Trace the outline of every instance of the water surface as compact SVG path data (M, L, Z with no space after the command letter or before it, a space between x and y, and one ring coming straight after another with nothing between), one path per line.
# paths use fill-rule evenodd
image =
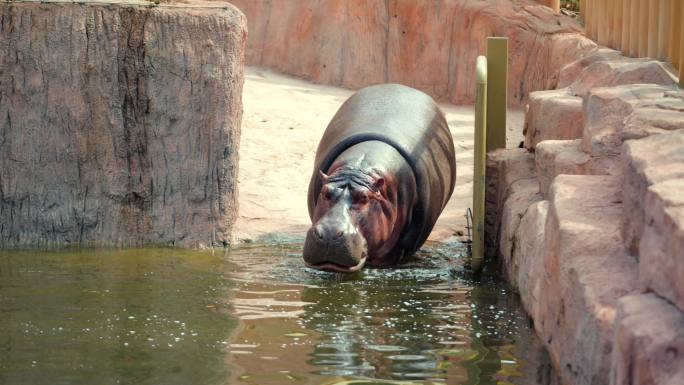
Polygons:
M225 252L198 252L169 249L0 252L0 384L438 384L508 384L543 385L556 383L545 353L538 343L516 298L502 283L486 278L477 284L463 277L462 264L464 251L459 245L426 247L418 256L395 270L366 270L356 275L339 275L303 268L300 243L281 243L266 245L248 245Z

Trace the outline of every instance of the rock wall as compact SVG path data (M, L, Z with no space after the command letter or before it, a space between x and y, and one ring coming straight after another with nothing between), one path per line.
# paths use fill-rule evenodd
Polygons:
M656 385L684 383L684 188L684 90L678 87L669 65L649 59L629 59L615 51L603 49L564 68L560 75L560 89L532 93L526 117L526 148L499 150L490 154L488 160L488 218L486 236L492 253L498 255L509 280L518 291L539 335L546 345L564 384Z
M473 103L475 87L474 80L476 57L486 52L486 38L490 36L509 36L509 98L511 107L524 105L531 91L554 88L560 67L595 50L596 44L584 37L575 21L531 0L446 0L426 1L404 0L233 0L234 4L246 14L250 28L246 57L248 64L270 68L315 82L356 89L371 84L395 82L418 88L438 99L458 104Z
M162 6L130 3L12 2L0 4L0 191L0 247L72 244L106 246L127 246L149 244L195 247L227 245L236 211L236 191L246 24L243 14L229 4Z

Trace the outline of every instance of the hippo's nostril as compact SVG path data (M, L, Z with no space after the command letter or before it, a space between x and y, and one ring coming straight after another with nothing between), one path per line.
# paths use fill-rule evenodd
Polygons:
M338 239L343 236L343 231L341 230L340 230L335 233L334 239Z

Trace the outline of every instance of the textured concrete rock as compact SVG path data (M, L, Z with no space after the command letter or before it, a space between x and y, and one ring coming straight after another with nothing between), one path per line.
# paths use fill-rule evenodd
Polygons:
M639 255L639 244L644 231L646 214L644 205L647 190L649 186L669 180L684 178L684 130L678 130L635 140L626 140L622 151L624 174L622 190L623 210L621 225L625 247L634 255Z
M666 89L662 97L650 98L641 102L635 106L634 111L624 121L624 126L622 130L622 140L637 139L651 135L664 133L670 131L684 129L684 90L668 90Z
M650 186L646 192L644 212L645 216L645 229L639 245L639 277L642 284L662 297L677 305L680 309L684 309L684 177L677 179L671 179ZM680 163L678 167L684 173L684 164Z
M564 89L532 92L525 115L525 148L534 149L539 142L546 140L578 139L582 137L584 125L584 113L581 98L570 94L569 89Z
M624 56L618 51L606 48L600 48L594 52L579 59L565 66L560 70L557 88L561 89L562 88L568 87L573 84L584 70L589 66L597 62L631 60L631 59Z
M579 140L547 140L538 144L535 153L535 164L539 185L539 190L543 197L547 197L549 187L557 175L563 174L578 175L589 174L589 168L591 157L587 154L581 151L579 147Z
M543 274L539 284L539 308L535 326L547 346L564 382L571 384L607 384L610 359L612 322L617 299L634 289L637 274L634 260L624 254L620 236L619 221L621 209L620 202L620 186L618 178L611 176L586 176L560 175L552 183L549 195L549 207L545 231Z
M236 207L237 149L240 129L244 47L246 30L243 14L229 4L217 2L207 6L168 6L92 3L11 3L0 4L0 133L0 247L53 244L126 245L154 244L196 247L228 244Z
M305 0L301 1L279 0L268 1L234 0L235 4L246 14L250 24L250 36L247 49L248 64L271 68L316 82L353 88L384 82L397 82L420 89L436 98L460 104L474 101L474 76L476 57L486 52L486 38L490 36L509 36L509 98L511 105L522 105L532 91L551 88L556 84L559 68L595 50L597 45L582 35L580 26L571 19L529 0L488 0L482 1L460 0L417 1L395 0Z
M582 137L582 150L594 156L611 156L620 155L626 118L641 106L656 106L658 102L667 98L666 94L672 88L648 84L636 84L614 87L600 87L592 89L584 98L584 105L586 122Z
M636 109L633 113L624 120L624 126L622 130L622 140L638 139L655 134L661 134L670 131L684 129L684 110L678 110L666 108L659 106L645 106Z
M598 61L585 68L570 86L570 88L574 95L583 96L595 87L610 87L622 85L637 84L654 84L672 87L677 86L677 79L672 70L663 62L647 59L632 59L628 60Z
M559 75L559 86L570 88L532 93L526 117L526 147L535 151L535 171L541 195L549 200L535 203L523 210L526 201L512 195L510 207L505 206L501 221L499 247L507 277L518 290L525 308L534 320L536 330L547 345L553 362L564 384L684 384L684 372L682 363L684 316L684 141L684 91L673 86L673 78L666 65L646 59L625 58L617 51L603 49L564 68ZM574 134L574 140L540 140ZM655 294L632 295L641 289ZM508 203L506 195L497 198ZM581 95L583 106L576 106ZM646 81L657 84L637 84ZM517 222L516 213L523 217Z
M490 152L487 156L486 173L485 210L486 214L485 221L485 241L486 255L499 257L502 232L502 218L505 202L513 192L519 192L524 197L528 195L530 185L536 187L534 163L534 155L523 149L501 149ZM516 200L521 200L520 196Z
M579 384L607 384L611 365L611 355L613 347L613 325L616 312L616 303L618 299L636 290L637 270L636 263L632 257L626 254L599 254L591 256L581 256L567 264L567 279L563 280L562 297L563 305L560 311L564 318L557 327L565 335L561 338L569 344L561 348L561 364L563 368L562 377L569 379L568 383Z
M615 347L613 351L610 385L674 385L684 383L684 312L653 294L636 294L623 297L618 302L614 333Z
M540 295L540 282L543 272L545 226L548 210L548 201L538 201L529 206L521 219L511 246L513 250L510 257L511 264L505 266L509 281L517 288L524 307L533 319L539 319Z
M541 142L537 145L535 153L535 161L536 173L539 183L539 189L542 196L548 197L548 189L555 177L562 174L575 175L618 175L623 171L619 156L593 157L581 150L581 142L578 138L577 140L549 140Z
M541 201L538 184L534 178L526 178L513 183L505 201L501 215L501 228L500 232L501 236L499 248L503 263L510 282L516 282L521 255L517 249L518 245L522 240L516 237L521 221L530 206L534 203ZM517 288L517 284L513 284L513 288Z

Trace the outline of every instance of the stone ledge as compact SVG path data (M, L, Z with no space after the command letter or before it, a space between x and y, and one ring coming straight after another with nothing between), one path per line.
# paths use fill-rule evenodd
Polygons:
M626 119L641 108L656 108L664 101L673 101L679 99L669 98L665 95L673 89L653 84L632 84L615 87L601 87L592 89L584 98L584 104L586 123L582 137L582 151L595 156L613 156L620 155ZM630 127L630 131L634 131L634 123Z
M540 282L543 272L543 263L545 252L544 246L545 232L545 224L547 220L548 208L548 200L532 203L525 212L516 231L510 265L504 265L510 284L518 290L524 307L533 320L540 318Z
M575 96L567 89L532 92L525 115L525 148L530 149L535 149L538 143L545 140L561 140L581 138L584 125L584 114L581 97Z
M501 254L502 216L504 206L508 198L514 191L511 187L529 189L530 183L536 185L534 170L534 154L530 153L524 149L499 149L487 154L486 166L485 213L485 241L486 255L498 258Z
M574 95L583 96L587 95L592 89L600 87L613 87L622 85L637 84L655 84L670 87L676 87L678 83L673 70L666 64L662 62L650 59L628 59L626 60L598 61L585 68L576 79L569 87Z
M583 176L559 175L552 184L549 195L549 208L545 231L543 273L540 283L538 316L535 320L535 328L546 343L563 380L567 383L580 384L592 384L607 377L606 371L609 363L610 332L606 325L611 324L615 300L634 289L636 278L636 267L633 260L625 255L622 249L619 225L620 212L619 179L612 176Z
M644 206L647 188L651 185L673 179L680 179L684 177L684 130L678 130L635 140L628 140L624 143L622 153L623 172L624 176L622 189L623 211L621 222L622 234L625 246L633 255L639 255L639 245L645 226L646 211Z
M684 313L667 302L653 294L634 294L623 297L618 301L617 312L615 319L614 336L615 344L612 355L612 365L610 380L610 385L675 385L684 383L684 318Z
M501 218L501 236L499 248L503 263L510 282L515 282L518 275L518 266L523 255L519 254L520 243L520 238L517 237L518 230L522 219L531 205L542 200L536 180L532 178L530 179L522 179L514 184L511 189L503 206ZM517 285L513 283L513 287L517 289Z
M564 384L678 384L684 381L681 364L672 349L684 350L679 332L684 302L684 197L684 90L676 88L668 65L648 59L628 59L616 51L601 49L596 53L563 68L559 76L559 90L532 93L526 117L526 148L535 151L535 171L527 175L536 177L541 195L548 199L521 209L527 202L515 198L503 220L499 250L507 277L519 291L524 307L533 318L537 332L545 342ZM620 298L634 295L638 290L651 291L660 305L651 305L642 313L635 307L623 309ZM581 117L584 125L578 136L577 125L567 121L569 116ZM664 324L650 321L661 311L666 314ZM583 104L579 110L575 104L581 96ZM514 213L525 213L517 223ZM657 84L631 84L650 82Z
M595 157L589 155L581 150L581 140L548 140L538 143L535 153L535 165L541 193L544 197L548 197L548 189L555 177L562 174L571 175L612 175L617 176L621 174L622 170L619 157L615 156Z
M596 51L565 66L561 70L559 74L559 79L557 87L559 89L568 87L573 84L584 70L591 65L597 62L631 60L630 58L623 56L621 52L611 49L600 47Z
M645 216L645 229L639 245L639 280L645 287L678 306L680 310L684 310L684 254L684 177L677 179L672 179L652 185L646 191L644 208ZM684 164L680 164L680 168L684 171Z

